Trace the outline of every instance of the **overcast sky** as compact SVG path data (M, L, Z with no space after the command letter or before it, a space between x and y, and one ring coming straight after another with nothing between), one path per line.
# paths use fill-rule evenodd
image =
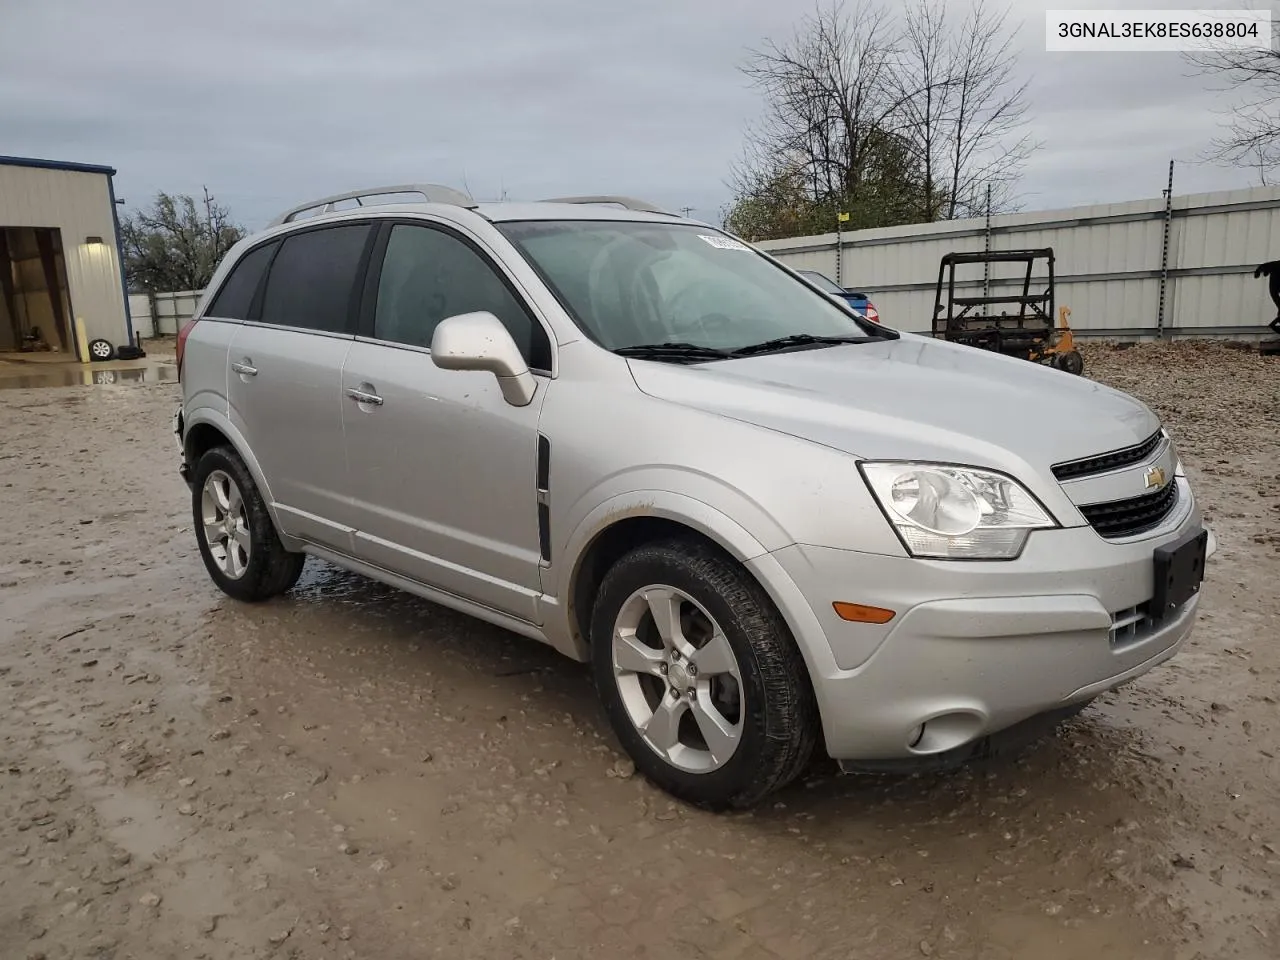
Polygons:
M277 0L0 0L0 153L110 164L118 169L117 193L134 206L159 190L198 194L203 183L246 225L256 227L295 202L357 186L423 180L469 186L475 197L529 199L569 193L613 192L637 195L714 220L727 197L726 170L741 151L743 127L761 112L759 98L737 71L747 49L767 38L788 36L811 0ZM1045 53L1044 9L1214 7L1220 0L1016 2L1010 20L1020 24L1021 69L1029 76L1032 131L1045 145L1028 166L1019 192L1027 210L1160 196L1170 158L1179 161L1176 194L1253 185L1250 172L1196 163L1228 103L1174 53Z

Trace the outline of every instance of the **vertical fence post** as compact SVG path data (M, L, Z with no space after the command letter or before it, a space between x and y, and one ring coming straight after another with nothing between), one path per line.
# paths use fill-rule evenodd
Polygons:
M991 184L987 183L986 188L985 222L984 233L984 253L989 254L991 250ZM984 265L983 297L990 297L990 262L986 261Z
M1174 161L1170 160L1167 185L1164 191L1165 203L1159 285L1159 297L1157 323L1157 337L1164 339L1171 339L1173 330L1165 331L1165 319L1168 276L1168 264L1172 214L1172 194L1174 167Z
M838 214L836 226L836 252L835 275L835 281L837 285L843 286L842 271L843 248L842 231L843 214Z

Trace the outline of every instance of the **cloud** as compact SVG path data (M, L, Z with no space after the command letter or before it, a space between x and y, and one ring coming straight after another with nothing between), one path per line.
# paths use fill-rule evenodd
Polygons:
M202 5L159 0L112 4L82 0L6 0L0 50L0 145L4 152L111 164L120 170L117 193L138 204L159 190L197 193L204 184L250 226L259 226L285 206L357 185L424 180L461 184L464 178L478 196L532 198L563 193L624 192L714 217L728 195L723 181L741 149L743 128L761 110L757 95L736 70L751 45L789 34L805 7L768 0L657 0L623 5L587 0L471 0L454 4L416 0L228 1ZM1028 209L1159 195L1169 157L1192 161L1216 130L1215 99L1174 54L1045 54L1043 3L1015 3L1036 136L1046 144L1028 167L1021 191ZM1194 190L1244 185L1244 172L1189 165L1178 183Z

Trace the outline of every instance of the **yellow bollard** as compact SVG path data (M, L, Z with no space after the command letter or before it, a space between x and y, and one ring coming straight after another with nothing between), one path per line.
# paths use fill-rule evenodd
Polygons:
M82 317L77 316L74 322L77 347L80 362L86 364L90 363L90 358L88 348L88 342L83 319Z

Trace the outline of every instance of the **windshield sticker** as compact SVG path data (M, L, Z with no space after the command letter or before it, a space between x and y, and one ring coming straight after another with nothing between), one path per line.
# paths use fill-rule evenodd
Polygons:
M723 236L707 235L697 235L703 240L710 245L719 249L749 251L749 247L738 240Z

